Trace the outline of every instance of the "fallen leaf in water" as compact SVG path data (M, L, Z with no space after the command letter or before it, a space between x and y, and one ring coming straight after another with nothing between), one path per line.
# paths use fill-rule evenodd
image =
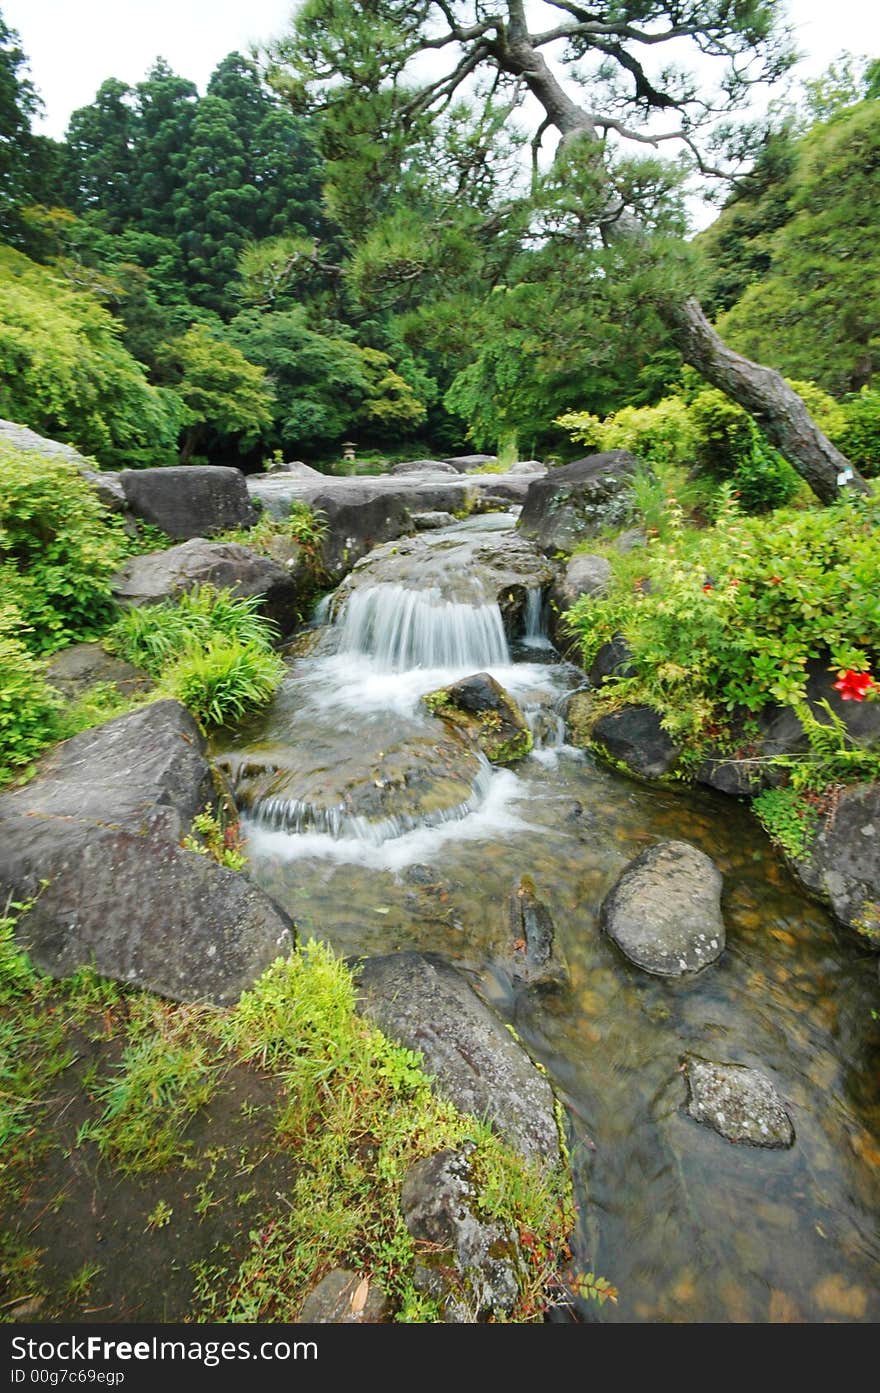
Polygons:
M770 930L770 935L779 941L791 947L797 947L797 939L789 932L785 930L776 928Z
M813 1297L819 1306L833 1314L858 1319L864 1316L868 1304L865 1291L856 1285L849 1286L842 1274L834 1273L821 1279L813 1288Z
M367 1278L363 1278L358 1285L351 1298L351 1309L353 1314L360 1314L365 1307L369 1291L369 1283Z
M768 1318L771 1323L801 1323L803 1318L796 1304L789 1294L777 1289L773 1289L770 1294Z

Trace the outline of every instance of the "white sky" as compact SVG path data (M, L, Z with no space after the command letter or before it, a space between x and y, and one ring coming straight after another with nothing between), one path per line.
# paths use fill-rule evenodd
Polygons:
M0 0L0 10L8 26L18 31L23 48L29 58L31 75L46 105L46 117L39 128L47 134L61 138L73 109L90 103L103 79L112 76L132 85L142 79L155 57L161 54L180 75L194 80L202 91L217 62L233 49L246 50L252 41L263 41L284 30L296 0ZM843 51L880 57L880 4L875 0L789 0L788 9L801 50L810 56L801 69L807 75L818 72Z

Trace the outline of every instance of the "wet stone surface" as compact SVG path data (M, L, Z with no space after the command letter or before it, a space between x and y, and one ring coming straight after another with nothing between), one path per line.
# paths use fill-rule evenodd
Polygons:
M646 851L632 862L602 905L602 927L632 963L655 975L675 977L702 969L718 958L725 947L725 929L720 907L722 876L712 861L701 850L682 842L664 842Z
M695 1120L712 1128L728 1141L770 1148L789 1148L796 1140L792 1122L773 1083L760 1071L740 1065L713 1062L687 1057L682 1067L690 1089L686 1112Z

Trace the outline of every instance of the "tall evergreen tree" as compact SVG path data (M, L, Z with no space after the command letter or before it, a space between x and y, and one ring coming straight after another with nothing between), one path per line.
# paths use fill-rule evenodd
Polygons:
M15 245L25 245L28 238L27 225L21 210L29 204L54 201L59 169L58 147L51 141L34 133L31 124L42 108L39 96L27 73L27 59L20 46L18 34L8 27L0 12L0 238Z

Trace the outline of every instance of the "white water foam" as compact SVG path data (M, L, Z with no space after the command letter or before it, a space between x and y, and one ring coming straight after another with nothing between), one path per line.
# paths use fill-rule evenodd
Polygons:
M458 821L446 821L434 826L420 826L378 843L355 836L335 837L327 832L313 831L294 834L269 829L244 817L241 822L253 860L265 857L274 861L293 862L304 859L323 859L381 870L398 871L412 864L429 863L450 843L465 841L498 841L511 832L529 830L531 825L517 813L514 804L525 794L521 784L511 770L493 770L482 803Z

